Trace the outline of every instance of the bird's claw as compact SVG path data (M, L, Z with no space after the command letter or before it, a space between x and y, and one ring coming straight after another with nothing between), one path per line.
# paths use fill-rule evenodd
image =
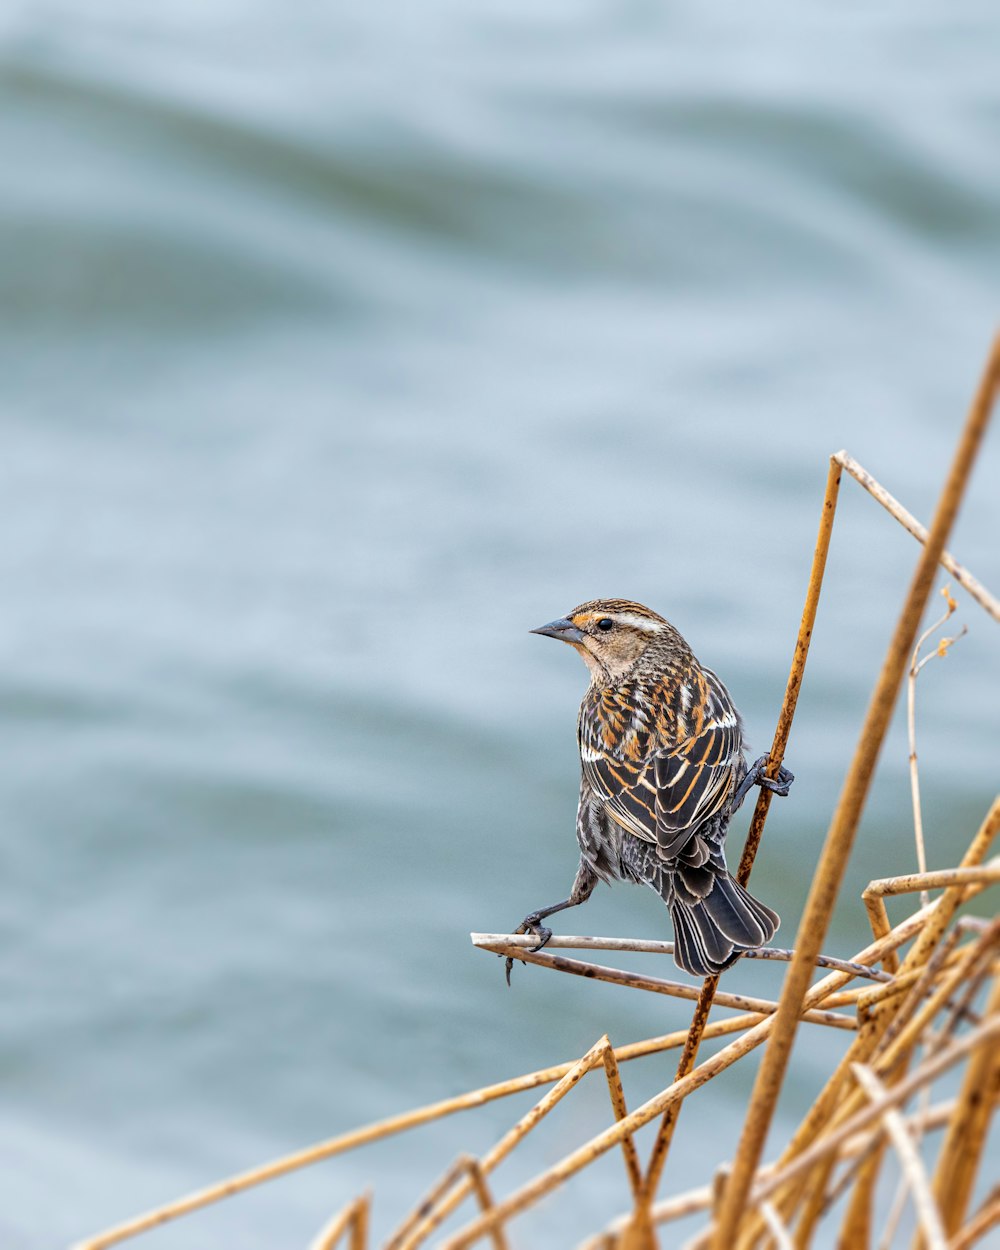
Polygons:
M750 789L756 785L780 797L787 796L794 778L794 773L780 764L777 778L773 779L766 774L765 770L769 760L769 755L764 755L755 761L748 770L734 796L731 811L737 811Z
M541 923L541 916L537 913L530 913L515 931L518 935L530 933L538 939L537 945L527 948L533 953L541 950L552 937L552 930ZM505 961L505 975L508 988L511 984L510 978L514 960L513 956L508 956Z
M772 779L764 773L762 768L757 784L763 789L767 789L778 797L786 797L789 793L791 786L795 779L794 775L786 766L780 765L777 778ZM762 757L765 766L769 757Z

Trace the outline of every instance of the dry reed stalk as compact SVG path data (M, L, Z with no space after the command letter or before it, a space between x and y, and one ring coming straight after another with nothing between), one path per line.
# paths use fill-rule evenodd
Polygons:
M886 1109L880 1118L895 1149L912 1195L920 1222L927 1240L928 1250L947 1250L947 1242L937 1204L932 1193L924 1167L901 1115L897 1109ZM886 1087L870 1069L858 1063L854 1068L854 1074L859 1084L871 1101L875 1102L886 1095Z
M773 1171L769 1177L747 1197L751 1206L770 1196L791 1179L808 1171L815 1163L838 1151L841 1145L880 1118L884 1110L900 1105L921 1088L955 1065L969 1053L996 1041L1000 1036L1000 1017L993 1017L919 1066L913 1073L883 1095L857 1111L834 1131L819 1140L786 1165Z
M776 778L783 760L804 674L825 572L841 479L840 468L831 458L805 601L787 683L766 769L768 776ZM679 1101L666 1109L650 1156L643 1188L641 1208L648 1211L658 1189L682 1105ZM704 982L691 1023L689 1035L675 1074L675 1082L684 1078L694 1067L713 1003L717 998L719 977L709 977ZM759 793L736 876L743 886L748 883L773 795L763 787ZM642 1250L642 1241L650 1242L638 1226L635 1240L640 1243L635 1250Z
M791 1235L778 1213L772 1204L765 1200L760 1205L760 1212L775 1242L777 1250L796 1250Z
M906 1205L909 1192L906 1176L901 1175L898 1182L892 1204L884 1224L878 1246L880 1250L890 1250ZM920 1092L921 1108L910 1119L908 1126L917 1149L921 1149L927 1128L924 1112L929 1107L930 1087L926 1087ZM869 1212L874 1207L874 1193L869 1199Z
M947 885L937 902L930 920L916 939L907 959L908 966L918 966L925 962L931 949L938 943L960 906L975 892L979 892L983 887L982 879L974 879L974 872L981 868L987 852L1000 831L1000 794L994 800L968 848L958 869L952 871L961 874L954 882Z
M848 1141L839 1153L839 1160L848 1164L837 1178L827 1188L824 1199L824 1206L827 1210L852 1186L872 1153L884 1143L884 1135L881 1128L876 1128L860 1135L856 1138ZM932 1106L924 1106L904 1119L908 1131L918 1136L946 1127L955 1111L956 1100L952 1099Z
M995 1186L988 1198L976 1213L968 1225L954 1236L949 1246L949 1250L967 1250L979 1242L989 1232L1000 1223L1000 1186Z
M990 974L990 968L983 967L971 977L949 1007L949 1013L943 1024L929 1037L927 1044L932 1048L954 1032L959 1022L964 1020L974 1024L979 1023L980 1018L970 1005L984 982Z
M518 1190L498 1205L492 1219L505 1219L526 1209L636 1130L660 1114L673 1102L683 1099L761 1044L770 1034L775 1017L769 1016L704 1062L680 1081L676 1081L619 1122L599 1134ZM910 940L931 920L941 899L902 922L887 935L855 955L853 961L868 965L882 960L886 952ZM850 979L850 975L839 971L831 973L810 990L803 1005L806 1010L811 1009ZM487 1225L476 1222L445 1243L449 1250L468 1244L485 1231ZM976 886L965 887L974 891Z
M231 1196L304 1167L453 1114L558 1081L572 1069L576 1060L529 1073L425 1106L348 1132L230 1177L137 1216L76 1244L73 1250L102 1250ZM687 1036L687 1028L614 1049L615 1059L620 1063L683 1046ZM753 1013L711 1023L707 1035L716 1038L743 1031L760 1022L760 1014Z
M384 1250L396 1250L417 1226L422 1217L440 1201L460 1181L466 1181L462 1196L471 1193L475 1195L482 1211L492 1209L493 1201L481 1163L476 1157L461 1154L429 1191L421 1204L408 1215L385 1244ZM509 1250L503 1228L498 1226L490 1231L495 1250Z
M674 943L666 940L657 940L574 935L553 935L546 943L545 950L577 949L673 955ZM469 937L473 945L491 952L520 958L520 952L537 945L537 938L531 934L496 934L472 932ZM881 970L821 953L816 960L816 967L844 971L854 976L888 983L894 978ZM745 951L742 959L784 962L791 962L795 951L785 948L761 947Z
M654 1224L663 1224L709 1209L713 1202L713 1187L703 1186L668 1199L660 1200L650 1209ZM909 1131L935 1131L947 1126L955 1110L956 1100L952 1099L903 1119ZM877 1123L873 1128L860 1132L846 1141L838 1154L842 1161L852 1160L855 1167L860 1163L868 1152L884 1139L884 1129ZM600 1250L605 1239L619 1237L632 1219L632 1212L617 1217L600 1233L582 1245L579 1250ZM849 1169L828 1198L831 1203L836 1200L852 1177ZM758 1184L775 1172L776 1164L763 1167L757 1177ZM701 1237L707 1241L707 1232Z
M948 870L951 880L940 897L883 936L876 936L875 944L857 957L861 962L874 963L880 958L884 967L888 965L887 955L912 937L916 939L906 959L905 970L907 975L919 973L944 935L959 906L987 886L976 873L1000 828L1000 798L994 801L966 851L959 870ZM880 1035L880 1029L872 1022L864 1025L784 1151L779 1162L787 1163L815 1141L833 1115L843 1111L843 1087L850 1074L850 1063L868 1061ZM760 1221L752 1217L736 1244L743 1250L756 1242L760 1231ZM887 891L903 880L910 891L919 890L922 879L909 873L905 878L890 878L875 885ZM801 1196L803 1187L801 1183L778 1202L779 1208L786 1216ZM833 979L828 977L806 996L806 1002L811 1004L815 991ZM888 943L889 936L906 932L907 938ZM884 924L890 923L885 913Z
M623 1121L628 1113L620 1072L613 1050L608 1043L602 1056L607 1076L614 1114L617 1121ZM642 1176L642 1171L637 1149L633 1138L630 1136L623 1138L622 1145L627 1177L633 1199L638 1199Z
M796 1226L796 1237L801 1245L808 1245L816 1225L825 1209L830 1179L836 1160L832 1155L782 1197L781 1208L790 1216L799 1207L799 1220ZM858 1231L869 1224L869 1206L883 1157L883 1150L879 1145L861 1168L845 1221L856 1244L861 1244ZM935 953L927 968L913 979L902 1001L891 1006L895 1012L893 1024L899 1023L900 1018L909 1018L933 985L950 951L943 944ZM879 1053L879 1031L877 1025L869 1029L860 1045L853 1047L841 1062L836 1078L840 1086L844 1070L850 1070L856 1082L856 1069L865 1067L852 1057L861 1052L870 1057ZM860 1103L860 1095L855 1093L842 1102L830 1121L828 1131L842 1123ZM871 991L866 989L859 1000L859 1020L863 1019L860 1009L861 1000L869 998ZM897 1064L894 1069L894 1079L900 1079L902 1075ZM907 1052L903 1057L904 1062L910 1058ZM949 937L958 939L958 932Z
M986 429L1000 378L1000 337L994 343L988 363L962 433L936 512L874 691L856 749L826 839L795 942L797 957L789 967L773 1032L759 1068L744 1127L716 1223L714 1250L731 1250L782 1087L815 955L820 951L839 891L882 745L939 560L958 511Z
M625 1119L627 1112L616 1061L608 1038L604 1035L562 1078L478 1163L483 1176L487 1176L582 1078L588 1072L600 1065L604 1066L613 1109L619 1123ZM434 1199L424 1198L404 1225L406 1235L396 1234L389 1244L397 1250L415 1250L458 1206L471 1190L470 1182L458 1182L446 1192L436 1190ZM622 1140L626 1169L635 1192L639 1174L639 1162L631 1136L627 1134Z
M919 891L923 898L928 890L943 887L961 887L977 884L995 884L1000 878L1000 861L992 861L984 866L963 865L957 868L912 874L876 880L869 883L862 895L874 937L880 937L889 931L888 915L884 901L886 897ZM962 889L949 895L948 907L941 909L936 927L943 931L953 913L963 900ZM987 846L1000 829L1000 801L987 816L984 827ZM925 941L928 946L940 938L940 932L936 938L929 934ZM918 964L925 957L921 949L916 958ZM894 973L898 965L893 956L891 969L886 965ZM978 836L969 851L978 846Z
M852 1063L870 1058L879 1040L879 1030L873 1025L864 1026L840 1062L807 1116L794 1135L791 1142L775 1166L780 1168L800 1155L820 1134L842 1123L846 1115L844 1084ZM787 1218L804 1199L807 1206L802 1218L808 1223L809 1219L818 1218L823 1206L822 1192L827 1182L828 1170L813 1176L807 1175L798 1179L782 1193L777 1204ZM752 1216L741 1232L737 1245L743 1250L756 1244L762 1230L762 1224L758 1218ZM856 1236L843 1240L844 1245L867 1244ZM862 1204L861 1183L855 1193ZM801 1226L799 1232L800 1241L806 1244ZM853 1207L849 1220L859 1213Z
M518 949L517 958L527 963L594 980L638 989L687 1000L698 1000L700 992L697 987L686 983L651 977L641 974L550 954L546 951L533 951ZM777 1001L744 995L723 993L716 996L715 1001L717 1005L762 1015L773 1013L777 1007ZM828 1011L809 1011L806 1017L808 1022L853 1031L857 1026L853 1019ZM505 947L495 948L488 946L483 948L498 954L506 954Z
M963 953L962 961L937 989L924 1008L904 1027L896 1028L905 1012L905 1002L879 1041L866 1048L873 1066L882 1075L895 1079L901 1077L901 1067L909 1062L914 1050L926 1036L930 1024L947 1002L955 986L968 977L975 976L977 967L992 959L998 934L995 930L991 940L987 935ZM866 1172L854 1194L841 1234L843 1245L860 1244L859 1231L869 1226L871 1217L869 1204L882 1155L877 1151L869 1161ZM817 1204L817 1185L825 1185L826 1175L821 1175L812 1185L800 1223L800 1230L809 1234L821 1211L823 1204ZM832 1130L864 1103L860 1093L848 1093L831 1125Z
M711 1186L706 1185L659 1202L652 1207L650 1214L654 1223L665 1223L707 1210L711 1206L713 1190ZM614 1243L626 1230L628 1225L632 1222L634 1213L630 1212L616 1218L606 1229L580 1246L579 1250L601 1250L602 1243L609 1238Z
M371 1192L357 1198L341 1211L334 1216L320 1232L311 1244L309 1250L332 1250L346 1231L350 1231L351 1235L349 1250L366 1250L368 1225L371 1201Z
M884 1142L884 1127L878 1122L871 1127L850 1136L837 1151L837 1161L851 1164L827 1195L827 1206L832 1205L849 1185L858 1166L862 1164L870 1151ZM710 1209L720 1196L713 1186L703 1186L668 1199L661 1200L650 1209L652 1222L658 1225ZM952 1099L915 1112L904 1119L908 1131L918 1134L947 1128L955 1110L957 1099ZM631 1212L617 1217L598 1235L581 1246L579 1250L598 1250L603 1238L611 1238L613 1245L634 1218ZM762 1166L754 1180L757 1186L780 1171L780 1162ZM698 1235L689 1245L704 1250L712 1231L708 1229ZM842 1239L838 1244L844 1246L865 1245L869 1243Z
M919 779L918 757L916 745L916 680L922 670L932 659L945 656L953 643L967 632L965 625L957 637L940 639L935 650L921 660L920 653L925 643L951 616L958 608L946 585L941 592L947 604L944 614L922 633L914 648L908 673L907 688L907 724L909 744L909 768L914 826L914 832L918 872L927 872L927 867ZM921 900L924 905L930 900L925 890L921 895Z
M983 935L963 952L958 962L941 976L941 982L924 1006L886 1043L885 1034L892 1015L881 1022L876 1018L854 1041L817 1101L825 1107L826 1115L807 1140L797 1133L793 1149L787 1150L780 1161L796 1182L780 1196L777 1205L786 1220L801 1203L805 1204L799 1227L799 1237L803 1240L822 1210L822 1193L826 1190L832 1160L821 1154L819 1170L811 1176L791 1167L791 1162L810 1152L806 1140L816 1144L836 1135L865 1101L858 1088L844 1092L844 1077L856 1064L870 1062L880 1077L889 1077L907 1060L929 1024L953 994L956 986L984 960L990 958L997 939L996 932ZM736 1244L741 1247L754 1245L761 1231L760 1219L749 1219ZM848 1217L853 1236L857 1238L861 1210L852 1208Z
M870 964L885 956L888 948L903 944L932 922L946 900L942 898L903 921L893 934L890 942L881 940L860 954L857 959ZM988 817L965 857L966 861L972 860L984 853L987 846L990 821ZM830 1001L829 992L836 983L842 984L846 977L831 978L826 979L819 987L814 987L814 1001ZM652 1209L655 1222L668 1217L672 1204L668 1202L665 1206L658 1205ZM914 968L906 976L907 983L912 984L920 973ZM968 925L960 921L963 932L971 929L978 933L981 927ZM612 1226L612 1232L621 1231L625 1216ZM970 894L984 888L983 883L967 888ZM858 1148L853 1142L849 1151L842 1151L841 1156L849 1153L853 1154ZM759 1175L764 1175L769 1169L763 1169ZM847 1241L845 1245L862 1244ZM966 887L960 887L964 895ZM937 1117L942 1112L938 1108Z
M833 460L854 478L919 542L927 544L927 530L856 461L844 450L833 455ZM941 551L940 563L988 614L1000 623L1000 603L970 572L957 562L949 552Z
M1000 1047L992 1051L980 1051L971 1059L964 1076L955 1111L939 1155L933 1183L936 1198L941 1210L944 1231L950 1238L957 1235L963 1222L971 1196L993 1112L1000 1098ZM987 1018L1000 1016L1000 975L994 981L985 1012Z
M893 1005L894 1015L878 1038L879 1028L871 1009L877 1006L866 993L859 1001L859 1021L869 1018L873 1022L872 1044L866 1048L869 1055L876 1056L899 1035L906 1020L911 1018L941 970L962 958L962 953L952 950L963 932L956 926L934 951L923 969L912 969L901 973L897 979L908 990L903 1001ZM885 1153L885 1140L877 1143L859 1170L841 1231L842 1244L869 1244L875 1193ZM808 1237L828 1205L829 1173L828 1169L812 1180L799 1224L803 1240ZM901 1215L907 1192L904 1176L894 1208L886 1225L887 1230ZM871 1071L863 1064L852 1063L851 1068L856 1080L858 1070ZM902 1079L905 1069L897 1065L893 1072L893 1080ZM902 1056L901 1063L908 1064L910 1056L909 1051ZM921 890L920 899L927 899L927 893ZM867 999L867 1014L862 1004Z

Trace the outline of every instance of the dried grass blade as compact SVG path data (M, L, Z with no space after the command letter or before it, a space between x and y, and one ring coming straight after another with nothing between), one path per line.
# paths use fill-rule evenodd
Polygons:
M938 1207L930 1188L922 1162L898 1109L886 1107L880 1115L908 1181L920 1222L930 1250L947 1250L947 1242ZM855 1064L853 1070L857 1081L872 1103L884 1102L888 1090L871 1069L862 1064Z
M928 535L926 529L848 453L842 450L832 458L857 481L913 536L921 543L926 543ZM964 566L960 565L948 551L941 551L940 563L956 580L995 620L1000 621L1000 603Z

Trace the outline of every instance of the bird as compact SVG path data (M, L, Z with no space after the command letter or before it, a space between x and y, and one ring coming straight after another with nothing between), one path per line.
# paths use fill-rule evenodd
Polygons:
M795 776L783 765L774 780L765 774L768 755L747 766L744 724L726 687L712 670L700 664L680 632L667 620L641 603L623 599L597 599L581 604L565 616L529 632L567 642L580 654L591 674L577 720L581 781L576 830L581 859L568 899L528 914L516 932L535 935L539 950L552 936L543 919L588 900L598 881L620 880L646 884L657 892L669 909L674 933L674 960L681 970L699 977L716 976L733 965L745 952L769 943L781 922L777 913L749 893L728 871L723 847L730 819L754 784L786 796ZM512 960L507 960L508 985Z

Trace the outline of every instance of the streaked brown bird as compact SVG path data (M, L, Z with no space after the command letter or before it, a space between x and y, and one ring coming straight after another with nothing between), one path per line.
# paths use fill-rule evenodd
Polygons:
M590 670L591 680L579 710L578 735L582 772L576 831L582 857L569 899L527 915L518 931L536 934L540 949L552 935L542 920L588 899L598 881L617 879L647 884L657 891L670 910L675 940L675 961L682 970L701 977L718 974L732 965L745 951L768 943L779 925L779 915L755 898L728 873L723 847L730 818L754 783L786 796L794 776L783 767L776 782L765 776L766 755L747 768L743 722L721 680L700 664L675 626L645 606L628 600L607 599L590 601L533 632L566 642L576 649Z

